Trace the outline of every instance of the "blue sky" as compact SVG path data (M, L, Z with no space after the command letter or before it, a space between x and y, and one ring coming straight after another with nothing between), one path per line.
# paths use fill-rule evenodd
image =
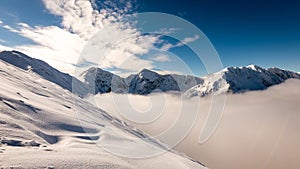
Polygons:
M42 1L40 0L30 0L26 1L18 0L10 0L8 1L1 1L0 4L0 20L6 24L12 26L16 25L17 23L22 22L26 23L30 25L40 25L44 26L55 25L59 25L61 20L48 12L46 12L46 10ZM0 37L1 39L6 41L5 45L13 46L19 44L28 43L32 43L32 41L28 39L18 35L14 33L12 33L2 28L0 28Z
M118 3L119 10L115 11L109 10L107 8L114 7L114 3L105 3L102 1L97 4L99 9L92 9L98 11L106 6L106 10L96 16L108 16L112 12L128 13L133 12L160 12L172 14L184 18L202 30L210 40L216 49L224 66L245 66L251 64L256 64L265 67L278 67L300 72L300 2L295 0L277 1L260 1L256 0L246 1L231 0L229 1L211 1L201 0L197 1L191 0L179 1L163 0L165 1L151 0L139 0L130 4L124 3ZM48 0L11 0L7 1L0 1L0 19L2 22L0 29L0 45L23 51L34 57L45 60L55 67L69 73L76 63L75 53L80 52L78 46L85 40L90 37L84 31L91 33L95 31L94 27L87 27L83 21L78 22L76 17L71 18L60 9ZM169 53L163 53L169 56L168 58L161 56L150 56L151 50L144 51L138 50L133 51L134 56L132 57L127 53L114 52L118 54L126 55L133 60L138 60L137 64L155 70L160 69L186 73L186 71L180 69L180 62L184 61L191 68L193 73L197 75L205 75L205 70L202 64L194 61L193 53L184 46L183 47L171 48ZM66 48L71 48L69 53L60 49L55 40L59 41L58 34L62 37L66 35L66 40L71 39L72 42L59 42ZM103 66L109 70L113 70L121 64L112 59ZM141 43L148 47L152 45L148 42L154 38L147 38ZM171 52L173 52L180 61L173 61ZM136 67L128 70L128 72L134 72L142 67ZM126 65L119 69L126 70L129 66ZM98 25L105 26L106 20ZM168 41L173 44L178 42L170 40ZM131 44L135 50L137 44ZM83 23L81 28L77 23ZM20 23L27 23L24 25L20 26ZM49 51L52 49L57 51ZM129 9L121 10L125 8ZM49 42L43 42L49 40Z
M288 0L284 1L272 0L263 1L257 0L241 0L218 1L214 0L208 1L189 1L191 0L180 1L164 0L162 4L157 0L145 0L141 2L141 8L145 11L159 11L178 15L188 20L197 26L207 35L214 45L218 52L225 66L230 66L252 64L257 64L268 67L276 66L299 71L300 55L300 1L294 0Z

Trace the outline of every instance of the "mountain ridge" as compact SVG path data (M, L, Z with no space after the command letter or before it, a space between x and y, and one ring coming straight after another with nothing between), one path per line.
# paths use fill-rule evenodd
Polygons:
M203 97L212 94L235 93L239 93L256 90L264 90L271 86L279 84L290 78L300 79L300 74L295 72L281 69L275 67L266 69L256 65L251 65L240 67L227 67L220 71L202 77L198 77L189 75L167 74L163 75L151 70L143 69L139 72L123 78L108 71L96 67L92 67L81 73L80 77L78 78L62 72L52 67L44 61L32 58L18 51L2 51L0 54L0 59L24 70L34 72L46 79L82 97L86 96L88 94L100 94L112 92L117 93L129 93L133 94L146 95L157 92L167 92L171 91L182 92L186 96L190 97L199 96ZM77 79L83 79L81 81Z
M197 85L187 91L185 94L190 97L197 96L205 96L211 94L238 93L241 93L249 91L262 90L266 89L271 86L279 84L290 78L300 79L300 74L290 71L277 68L271 68L265 69L256 65L249 65L242 67L228 67L218 72L210 74L204 77L204 83L200 85Z
M124 78L101 69L102 68L91 67L80 75L86 84L92 89L94 94L101 93L106 93L110 92L119 93L127 93L145 95L155 92L180 91L185 91L194 86L198 84L202 83L202 79L194 76L186 75L180 75L172 74L162 75L150 70L146 69L142 70L136 74L129 75L128 77Z
M71 92L74 91L80 96L83 97L85 96L88 90L87 86L83 83L74 77L66 73L64 73L54 68L47 63L41 60L33 58L20 52L16 51L1 51L0 54L0 59L8 63L26 71L30 71L35 73L41 76L45 79L60 86L65 89ZM76 88L76 90L72 89Z

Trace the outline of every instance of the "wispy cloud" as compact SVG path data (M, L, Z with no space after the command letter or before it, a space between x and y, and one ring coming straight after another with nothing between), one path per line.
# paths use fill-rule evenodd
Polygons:
M155 55L149 58L151 60L161 62L171 62L171 58L167 55L163 54L157 54L159 55Z
M12 32L17 32L16 29L15 29L8 25L5 25L1 26L5 29L6 29Z
M1 39L0 38L0 43L6 43L8 41Z
M62 71L71 73L74 69L73 64L75 64L78 59L79 54L81 49L85 42L77 35L71 33L63 29L56 26L40 27L38 26L32 27L25 23L18 23L18 27L12 28L11 26L5 25L2 27L19 35L27 38L33 41L36 44L26 44L12 47L16 50L19 50L33 57L41 59L46 61L53 66Z
M162 46L162 50L165 50L166 51L172 48L179 47L181 47L197 40L198 38L199 40L199 35L195 35L192 37L187 37L175 44L167 43L166 43Z

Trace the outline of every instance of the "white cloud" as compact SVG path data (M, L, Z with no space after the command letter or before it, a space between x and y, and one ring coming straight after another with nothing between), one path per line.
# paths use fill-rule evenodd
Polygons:
M152 61L142 59L140 56L147 53L154 45L158 41L158 37L149 35L142 35L134 28L128 24L121 21L122 15L130 12L133 5L130 1L125 2L121 1L116 4L108 0L102 2L103 7L99 10L95 10L95 4L93 1L81 0L43 0L45 7L50 13L61 17L62 21L61 24L62 28L55 26L30 26L26 23L19 23L14 27L7 25L1 26L10 31L16 33L35 42L35 44L14 46L15 49L33 57L43 60L60 70L72 74L74 73L75 66L80 56L81 51L85 46L89 39L95 35L101 29L107 34L99 39L104 44L100 44L104 51L108 51L104 60L98 65L104 68L110 68L117 67L129 73L137 72L142 68L153 68L154 66ZM107 39L114 39L119 40L117 44L109 44ZM99 52L93 50L94 54ZM117 6L121 4L121 8Z
M9 47L5 46L4 46L0 44L0 51L12 51L13 49Z
M177 71L165 70L151 70L154 71L159 74L164 75L168 75L173 74L182 75L182 72Z
M84 64L84 62L94 63L98 64L102 68L116 68L127 72L127 74L134 73L144 68L153 68L153 62L148 60L142 59L140 56L148 53L151 48L154 48L154 44L158 38L154 36L145 35L141 36L137 30L129 28L127 29L122 29L116 25L108 25L100 30L96 36L91 39L86 47L83 52L84 60L80 60L80 64Z
M122 0L116 4L116 2L112 2L108 0L103 1L102 4L104 6L108 6L107 8L103 8L98 11L94 9L96 3L86 0L43 0L46 8L53 14L62 17L62 26L67 30L74 33L79 35L87 41L95 33L100 29L109 24L116 22L119 24L123 24L119 22L122 17L122 15L130 11L132 6L131 1L123 2L121 9L118 5L122 3Z
M0 43L6 43L8 41L1 39L0 38Z
M194 37L188 37L184 38L181 42L186 45L186 44L196 41L198 38L199 40L199 35L194 35Z
M88 39L97 31L97 28L99 28L103 27L103 20L105 19L105 15L101 15L98 11L94 10L90 1L84 0L43 0L44 3L46 8L53 14L62 17L62 25L65 29L78 35L83 38Z
M158 54L160 55L157 55L150 57L150 60L161 62L171 62L171 58L167 55L163 54Z
M56 68L62 71L70 73L74 72L74 68L72 65L76 63L81 50L85 43L80 37L56 26L41 27L35 26L37 27L31 27L25 23L19 23L17 27L13 28L7 25L2 26L10 31L18 34L31 40L37 44L25 45L20 45L13 47L16 51L17 50L21 51L30 56L43 60L47 62Z
M168 35L173 33L179 30L178 28L161 28L163 29L158 30L160 31L154 32L159 34L162 35Z
M199 40L199 35L195 35L192 37L187 37L182 40L179 42L175 44L166 43L162 46L162 50L166 51L172 48L179 47L181 47L197 40L198 38Z
M13 32L17 32L17 30L8 25L3 25L2 27L8 30L9 31Z
M30 26L28 24L21 22L19 23L18 24L18 25L25 28L29 28Z
M142 34L133 26L129 23L122 21L124 15L132 11L134 1L121 1L117 2L109 0L102 1L100 6L96 7L96 3L92 0L42 0L46 8L51 14L61 17L61 27L57 26L32 26L22 22L18 23L13 27L1 24L1 26L10 31L18 34L33 41L36 44L24 44L12 47L33 57L43 60L47 62L54 67L64 72L73 74L78 65L85 65L78 62L82 51L94 35L102 32L101 36L95 39L92 50L86 54L97 59L92 60L86 59L80 61L87 61L106 69L113 69L117 72L124 71L119 74L127 74L135 73L144 68L155 69L155 61L164 62L173 62L168 56L160 55L155 56L146 60L141 57L153 49L156 49L155 44L160 44L165 43L160 39L160 35L146 35ZM162 50L167 50L174 47L179 47L196 40L200 37L196 35L193 37L189 37L176 44L163 44ZM160 31L167 34L176 31L176 28L162 29ZM105 56L100 62L99 56Z

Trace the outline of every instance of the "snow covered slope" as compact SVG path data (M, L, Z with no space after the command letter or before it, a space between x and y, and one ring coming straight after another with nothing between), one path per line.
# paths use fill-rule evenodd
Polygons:
M76 91L78 95L82 96L86 95L86 93L88 90L87 86L85 86L85 84L73 77L68 74L59 71L51 66L45 62L41 60L32 58L20 52L16 51L4 51L0 52L0 59L26 71L33 72L41 76L45 79L58 85L67 90L72 91L72 82L81 88L80 91L78 88Z
M54 83L50 82L38 74L30 71L25 71L5 62L0 61L0 76L1 80L0 91L0 168L112 168L116 169L123 168L176 168L180 169L195 168L205 168L198 163L194 162L189 159L174 152L167 152L163 154L152 158L140 159L123 158L112 154L104 150L110 150L115 152L128 153L134 155L143 152L147 153L165 148L157 141L148 138L144 133L131 127L125 123L113 117L101 110L76 96ZM21 62L14 64L17 65L27 65ZM58 78L49 73L49 77ZM16 53L15 57L19 57Z
M230 92L235 93L239 93L247 91L259 90L263 90L271 86L279 84L290 78L300 79L300 75L296 73L290 71L284 70L277 68L273 68L265 69L255 65L251 65L244 67L232 67L226 68L221 71L216 73L210 74L204 77L204 84L197 85L187 91L185 94L190 97L195 96L203 96L214 93L214 94L218 94Z

